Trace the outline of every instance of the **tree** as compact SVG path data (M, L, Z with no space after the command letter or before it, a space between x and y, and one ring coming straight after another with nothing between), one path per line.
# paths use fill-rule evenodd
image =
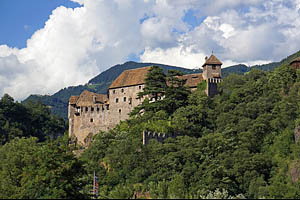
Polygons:
M145 81L145 86L143 92L141 92L137 95L140 97L144 97L143 96L149 95L150 98L154 98L156 102L160 97L164 96L166 88L167 88L166 80L166 76L163 72L162 68L161 68L157 66L152 66L147 74Z
M168 73L167 78L168 86L165 93L165 97L163 100L163 102L166 112L170 115L174 112L179 108L186 105L187 103L188 97L191 93L189 89L185 86L186 80L187 79L178 78L183 75L183 73L179 71L175 70L169 70Z
M37 138L30 138L26 139L22 138L16 138L0 148L0 198L28 198L32 199L43 198L84 198L88 196L82 193L81 189L83 188L84 184L81 180L82 175L85 173L82 163L75 158L66 141L61 139L55 142L37 143Z

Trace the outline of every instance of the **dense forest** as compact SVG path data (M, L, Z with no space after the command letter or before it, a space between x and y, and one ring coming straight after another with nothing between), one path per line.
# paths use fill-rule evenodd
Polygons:
M94 170L99 179L99 198L259 198L300 198L300 146L295 141L294 130L300 123L300 72L289 66L287 61L272 71L266 72L255 68L243 75L229 74L219 85L219 94L212 98L205 95L205 83L200 84L195 92L191 93L184 85L184 80L175 78L183 72L170 69L166 75L160 67L153 67L147 77L145 90L139 96L148 95L157 99L154 103L146 100L132 112L129 120L121 122L116 128L107 132L101 132L94 137L91 146L80 154L74 154L80 147L69 143L67 135L57 137L44 137L59 132L65 125L59 119L49 115L49 108L41 104L37 106L33 104L25 106L16 102L6 94L0 101L0 130L2 141L0 148L0 198L91 198ZM142 145L142 134L144 130L169 134L177 133L177 138L167 138L163 144L151 139L148 145ZM26 123L31 124L35 120L40 120L37 126L26 126ZM162 95L166 98L158 100ZM28 113L24 119L23 113Z

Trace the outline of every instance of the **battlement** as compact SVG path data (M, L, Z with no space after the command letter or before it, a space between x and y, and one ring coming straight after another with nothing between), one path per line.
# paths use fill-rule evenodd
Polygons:
M223 80L220 78L208 78L207 82L210 83L219 83Z
M149 131L143 131L143 145L147 145L149 142L149 140L154 139L161 143L163 143L165 139L169 138L170 137L172 138L176 138L177 134L172 134L168 135L170 134L161 133L157 133Z

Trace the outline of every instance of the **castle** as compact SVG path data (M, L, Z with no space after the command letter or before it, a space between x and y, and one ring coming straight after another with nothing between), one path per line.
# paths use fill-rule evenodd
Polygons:
M76 143L83 145L87 145L91 140L92 136L100 131L106 131L113 128L121 121L129 118L129 114L133 109L135 107L142 103L145 97L139 98L138 93L142 91L145 86L145 79L151 66L123 71L112 83L108 89L107 95L90 92L86 90L79 95L81 96L70 96L68 107L69 129L69 137L75 139ZM183 75L179 78L186 79L186 84L192 91L196 89L198 84L205 80L207 84L206 93L209 97L218 94L217 85L221 80L221 68L222 62L219 60L212 54L208 59L206 56L203 66L203 73Z

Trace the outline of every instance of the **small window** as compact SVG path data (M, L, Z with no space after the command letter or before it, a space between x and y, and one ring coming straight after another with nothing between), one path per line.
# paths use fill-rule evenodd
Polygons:
M115 94L115 90L113 90L113 94Z
M100 110L100 109L97 105L97 112L101 111Z
M121 109L119 109L119 114L121 114Z
M94 110L94 107L91 107L91 112L95 111Z
M107 104L106 107L107 110L109 110L109 104Z
M85 107L85 112L88 112L88 107Z
M122 94L124 91L124 89L121 89Z
M132 104L132 98L129 98L129 104Z
M118 98L116 98L116 103L118 103Z
M142 88L142 86L139 86L139 90L143 89Z
M123 98L124 102L126 102L126 97Z
M90 122L93 123L93 118L92 119L91 117Z
M213 70L216 70L216 66L214 64L212 67Z
M102 107L102 111L104 111L105 110L103 104Z

